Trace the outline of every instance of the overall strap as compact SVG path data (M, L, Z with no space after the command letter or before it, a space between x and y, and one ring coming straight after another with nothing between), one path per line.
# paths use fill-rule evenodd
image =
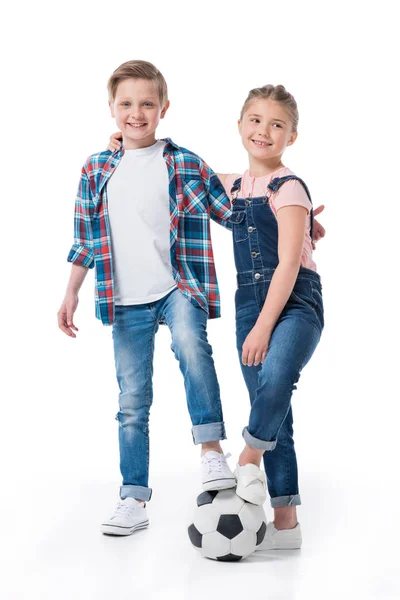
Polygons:
M231 195L232 199L231 197L232 204L235 204L239 193L241 188L241 186L242 176L234 181L233 185L230 191Z
M286 175L288 176L274 178L268 185L267 188L273 193L277 192L282 185L286 182L290 180L296 180L300 182L305 190L309 200L312 204L311 196L308 188L304 181L300 178L294 175ZM310 214L310 233L311 241L313 241L314 227L314 218L313 209L311 209Z

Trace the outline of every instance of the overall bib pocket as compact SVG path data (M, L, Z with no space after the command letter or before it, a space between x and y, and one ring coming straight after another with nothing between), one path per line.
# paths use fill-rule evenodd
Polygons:
M247 223L246 214L244 210L234 211L230 217L230 221L233 226L233 233L235 242L240 242L245 241L248 237Z

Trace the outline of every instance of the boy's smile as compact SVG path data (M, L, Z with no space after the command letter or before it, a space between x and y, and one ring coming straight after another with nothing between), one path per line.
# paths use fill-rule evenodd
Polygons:
M149 146L155 143L155 133L160 119L164 117L169 105L168 101L163 108L161 105L159 94L156 84L152 80L130 78L120 82L117 88L114 101L110 103L111 114L115 118L117 126L121 130L123 138L123 147L126 149L136 149Z

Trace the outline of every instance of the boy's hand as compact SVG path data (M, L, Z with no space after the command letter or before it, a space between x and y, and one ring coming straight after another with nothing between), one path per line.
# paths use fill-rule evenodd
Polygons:
M120 143L122 139L122 135L121 131L118 131L110 136L110 141L108 146L107 149L108 150L112 152L119 150L121 143Z
M314 220L314 239L312 245L313 249L317 248L316 247L316 244L320 239L324 237L326 232L324 227L315 219ZM325 209L325 205L321 205L314 210L314 216L318 215L319 214Z
M256 366L264 362L267 354L271 333L263 327L255 325L248 335L242 347L242 363L246 366Z
M65 296L65 297L59 310L57 314L59 328L67 335L71 337L76 338L74 331L78 331L78 328L74 325L73 320L73 316L76 310L78 303L78 294L69 294Z

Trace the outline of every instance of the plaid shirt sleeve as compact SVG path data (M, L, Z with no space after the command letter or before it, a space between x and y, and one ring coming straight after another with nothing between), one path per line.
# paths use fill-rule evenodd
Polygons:
M229 199L222 184L216 174L212 170L204 161L200 159L200 170L208 196L208 199L210 207L210 216L214 221L228 229L231 230L233 226L230 221L231 211L231 207Z
M85 166L82 169L80 181L75 203L74 222L74 242L68 256L68 262L90 268L93 268L95 264L94 257L94 248L91 221L94 205L91 193L89 180Z

